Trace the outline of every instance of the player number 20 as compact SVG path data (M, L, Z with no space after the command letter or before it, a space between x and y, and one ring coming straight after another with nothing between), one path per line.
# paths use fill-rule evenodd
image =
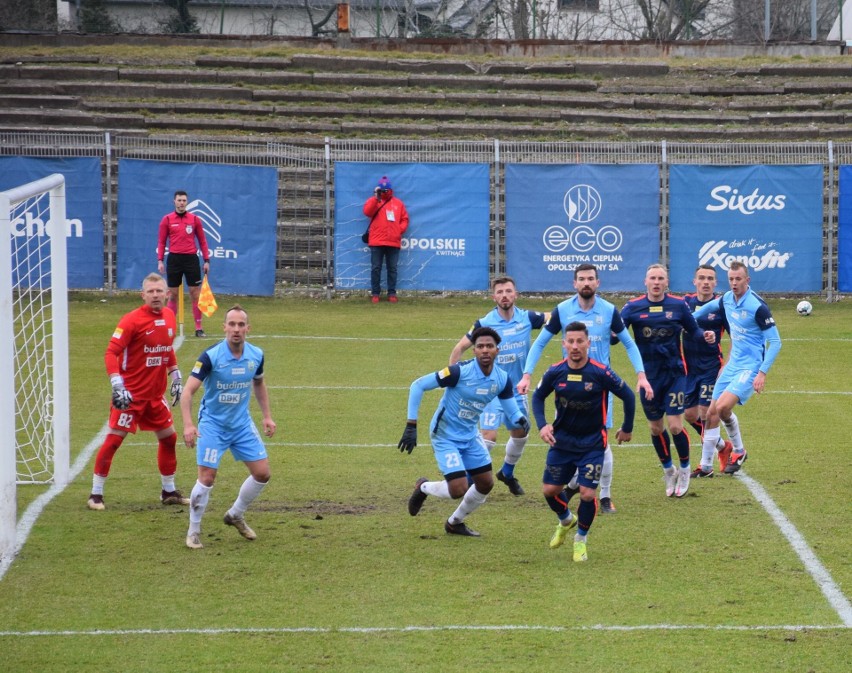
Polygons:
M684 404L684 392L679 392L677 393L669 393L670 400L669 405L670 407L681 406Z

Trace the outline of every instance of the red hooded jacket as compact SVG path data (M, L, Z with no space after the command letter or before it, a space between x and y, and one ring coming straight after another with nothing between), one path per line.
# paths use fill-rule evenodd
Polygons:
M393 196L393 190L388 190L380 199L372 195L365 203L363 209L364 214L372 220L369 230L368 246L386 246L400 248L402 235L409 226L409 216L403 202L399 199Z

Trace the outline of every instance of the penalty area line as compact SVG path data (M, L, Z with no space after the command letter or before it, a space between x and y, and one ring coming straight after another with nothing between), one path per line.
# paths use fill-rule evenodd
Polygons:
M846 627L852 627L852 606L825 566L821 562L802 535L776 504L761 484L741 471L738 476L760 505L765 509L800 559L806 569Z
M94 453L101 446L109 429L107 422L84 448L71 466L69 472L68 482L62 485L52 484L47 491L38 496L27 508L18 521L16 527L16 540L14 550L9 554L0 558L0 581L1 581L24 545L36 521L46 507L53 499L64 491L67 486L73 482L86 466ZM184 341L183 336L178 336L173 343L174 350L178 350Z
M535 632L546 631L559 633L570 632L636 632L659 631L686 631L789 632L844 630L852 628L848 625L693 625L684 624L606 625L601 624L584 626L508 625L467 625L379 627L262 627L146 629L43 630L23 631L0 631L0 637L64 637L98 636L197 635L267 634L344 634L422 633L462 631L511 632Z

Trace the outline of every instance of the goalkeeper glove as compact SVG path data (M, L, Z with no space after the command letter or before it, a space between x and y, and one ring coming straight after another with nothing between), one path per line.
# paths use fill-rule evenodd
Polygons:
M527 434L529 434L531 427L529 422L527 418L522 416L516 421L516 425L517 425Z
M417 427L416 422L407 422L406 427L398 446L400 452L408 451L409 455L417 444Z
M119 410L125 410L129 408L133 400L131 393L125 388L123 379L119 374L111 377L110 381L113 389L112 399L112 403L115 408Z
M182 377L179 369L174 369L171 374L172 378L172 383L170 388L171 402L171 406L173 407L177 405L180 399L183 390L182 381Z

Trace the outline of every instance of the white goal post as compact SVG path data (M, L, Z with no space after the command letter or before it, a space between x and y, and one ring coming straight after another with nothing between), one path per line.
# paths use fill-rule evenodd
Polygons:
M70 468L69 366L65 183L64 175L55 174L0 193L0 235L4 241L0 256L0 416L0 558L13 553L16 541L17 485L21 483L67 484Z

